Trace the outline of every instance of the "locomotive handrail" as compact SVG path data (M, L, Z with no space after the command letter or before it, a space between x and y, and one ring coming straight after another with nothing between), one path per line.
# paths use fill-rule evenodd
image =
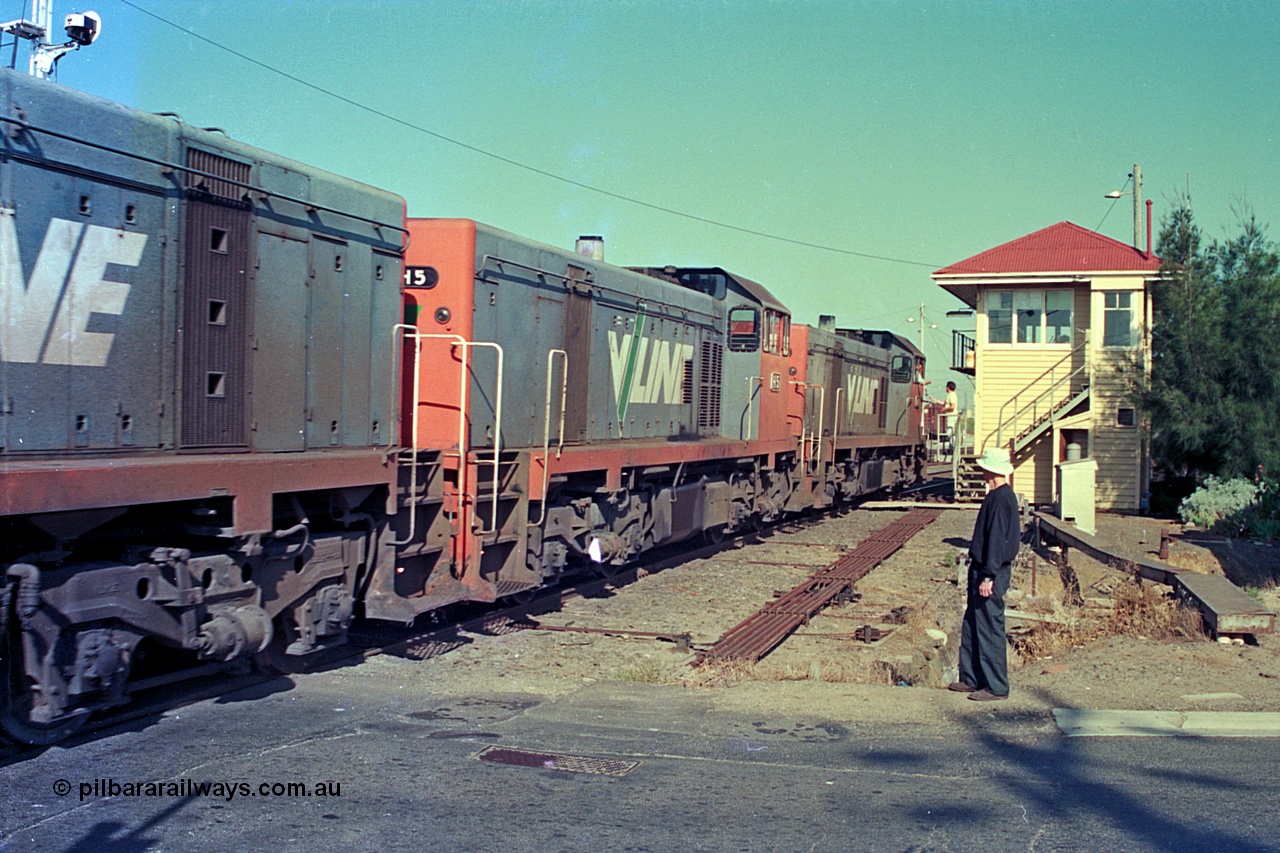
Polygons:
M554 360L558 353L562 358L562 371L557 458L562 455L564 440L565 408L567 393L567 378L568 356L564 349L549 349L547 357L546 390L545 398L544 420L543 469L541 511L540 517L537 522L527 521L527 527L537 527L546 520L546 494L549 478L550 422L551 406L551 383Z
M399 232L403 237L399 251L403 253L407 247L410 233L404 225L384 222L317 203L313 201L297 198L255 185L187 166L166 161L41 127L11 116L0 116L0 122L16 125L24 130L38 133L115 154L163 168L207 178L300 205L308 209L332 213L381 228L388 228Z
M565 274L551 271L535 266L489 254L484 254L481 259L476 277L482 280L490 280L486 277L493 272L489 268L490 263L500 267L504 265L511 266L542 276L559 279L567 289L579 283L602 293L607 292L625 297L629 300L635 299L637 294L609 286L596 280L592 270L586 269L587 279L580 281L572 278ZM656 303L663 309L661 317L688 321L692 317L702 318L702 324L715 328L715 323L719 318L718 313L662 302ZM650 312L648 316L660 316ZM643 272L634 274L644 276Z
M808 417L802 419L801 449L801 462L807 464L810 460L810 442L814 442L817 452L817 457L814 461L815 465L820 465L822 458L821 438L824 420L825 386L796 380L791 380L790 384L801 387L805 390L816 389L820 392L818 404L818 426L816 432L812 433L808 431Z
M844 388L837 386L834 399L834 411L831 444L832 448L831 458L834 462L839 436L839 422L841 410L840 401Z
M506 259L486 253L480 260L478 277L483 278L489 271L488 266L491 261L499 267L506 265L513 266L536 274L540 276L547 276L559 279L568 285L575 281L564 274L555 272L520 262ZM591 284L591 277L580 283ZM591 271L587 270L588 275L591 276Z
M407 339L414 339L415 349L413 371L413 384L410 449L412 456L408 496L411 502L416 498L417 488L418 458L418 419L420 390L421 342L426 339L452 339L455 343L464 345L464 353L466 340L458 335L439 334L425 335L418 332L418 326L400 323L393 326L393 349L398 353L402 347L394 345L396 340ZM400 545L412 543L416 530L416 511L411 503L408 529L405 540L392 540L387 544ZM463 447L465 423L465 406L460 405L459 447ZM465 394L465 380L466 374L464 357L463 381L460 393ZM397 409L396 423L398 428L400 417ZM396 393L393 397L398 400L400 395ZM393 378L399 372L393 371Z
M743 441L749 441L754 438L758 438L758 428L752 436L752 428L755 422L752 417L754 410L755 390L752 386L752 382L759 382L762 391L764 381L763 377L757 376L749 376L745 378L748 385L748 406L746 415L745 434L742 438Z
M490 529L485 529L482 524L474 531L479 537L497 533L498 504L501 464L500 466L504 364L504 351L501 345L495 342L475 341L464 341L462 345L464 353L462 376L465 385L469 362L468 351L474 347L483 347L495 349L497 360L493 436L494 440L492 501ZM466 459L466 450L460 442L460 466L465 465ZM474 528L479 515L473 502L472 511L472 526ZM477 457L476 465L489 464ZM465 408L462 414L461 424L465 424Z

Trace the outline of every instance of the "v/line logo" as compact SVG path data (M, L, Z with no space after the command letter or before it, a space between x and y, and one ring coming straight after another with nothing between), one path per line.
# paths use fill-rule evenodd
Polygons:
M623 421L630 403L645 404L661 403L671 405L680 403L686 365L693 358L694 348L692 344L647 337L633 333L621 334L615 330L608 330L614 396L619 421ZM637 315L635 325L636 330L643 328L645 314L642 309Z
M873 415L877 413L876 407L882 386L882 379L853 373L849 373L846 378L847 415L851 418L854 414Z
M25 281L13 209L0 209L0 304L4 310L0 322L0 362L105 367L116 334L89 330L94 314L121 316L131 285L104 279L108 265L138 266L148 235L55 218L51 219L29 281Z

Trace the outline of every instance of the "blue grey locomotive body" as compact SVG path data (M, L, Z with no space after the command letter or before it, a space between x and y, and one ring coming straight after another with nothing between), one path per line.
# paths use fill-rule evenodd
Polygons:
M906 481L919 474L921 387L912 382L921 354L891 333L792 326L788 310L765 287L716 267L620 268L466 220L407 220L402 198L196 128L8 71L0 71L0 663L0 726L20 741L52 742L139 687L190 676L199 660L222 664L258 657L279 665L343 643L354 615L404 622L456 601L489 601L551 583L573 566L609 572L659 544L732 531Z
M223 661L263 650L274 636L298 653L341 639L350 620L357 571L378 558L372 530L382 523L394 476L385 459L395 431L392 328L399 318L404 205L403 199L189 126L6 70L0 73L0 114L4 151L0 180L0 552L7 600L1 612L7 729L28 740L60 732L94 708L119 703L144 639Z

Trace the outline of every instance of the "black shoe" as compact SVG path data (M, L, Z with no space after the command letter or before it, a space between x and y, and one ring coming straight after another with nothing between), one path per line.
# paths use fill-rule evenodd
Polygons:
M950 684L947 689L955 692L964 693L973 693L979 689L962 681L958 681Z
M1007 695L1000 695L994 694L984 689L972 693L967 697L969 700L986 702L989 701L999 701L1007 699Z

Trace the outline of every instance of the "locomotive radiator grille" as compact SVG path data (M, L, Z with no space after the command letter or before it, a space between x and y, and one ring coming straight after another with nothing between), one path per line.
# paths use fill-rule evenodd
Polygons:
M248 184L251 174L251 166L213 153L192 148L187 150L187 166L194 170L227 179L220 180L191 172L186 173L186 182L188 190L194 190L217 199L241 202L247 190L239 184Z
M701 345L701 351L698 393L698 432L718 432L720 425L721 393L723 349L719 343L704 341Z

